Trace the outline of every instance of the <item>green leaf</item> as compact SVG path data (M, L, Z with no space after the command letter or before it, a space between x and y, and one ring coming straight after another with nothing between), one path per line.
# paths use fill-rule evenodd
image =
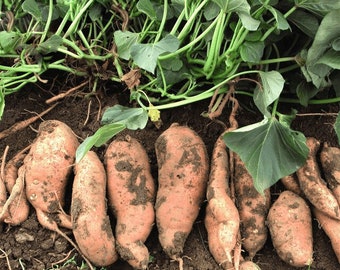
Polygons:
M328 66L334 69L340 69L340 51L335 51L331 49L324 54L320 57L316 63L317 64L323 64Z
M120 123L125 125L127 129L135 130L139 128L139 129L143 129L146 125L148 120L148 115L146 110L142 108L133 108L125 107L121 105L117 104L119 105L114 105L114 106L107 109L106 110L103 115L101 120L101 124L104 125L115 123Z
M180 44L178 39L172 35L168 35L158 42L154 44L135 44L131 46L131 56L135 63L141 68L152 73L154 73L157 63L159 55L166 52L173 52L177 50Z
M3 53L10 53L14 51L17 45L20 38L20 34L16 32L14 32L0 31L0 50L3 50Z
M58 48L60 48L62 45L63 41L61 37L57 35L52 35L51 37L44 42L38 45L37 49L40 53L45 54L51 53L53 52L57 52Z
M262 88L258 87L257 86L254 92L254 101L257 107L263 115L269 118L271 116L267 109L269 105L273 103L280 95L283 89L284 84L284 80L282 76L279 72L275 71L266 72L260 71L259 74L261 78Z
M236 12L241 20L242 24L247 30L252 31L256 31L260 25L260 21L255 19L251 17L250 12L251 7L250 7L249 3L245 0L231 0L227 1L223 0L212 0L218 5L219 5L222 10L226 13Z
M290 29L289 23L288 23L286 19L281 12L274 8L274 7L267 5L266 8L271 12L275 19L277 23L277 28L281 30L285 30Z
M334 126L334 129L336 133L338 140L338 144L340 144L340 113L338 113Z
M245 41L240 47L240 55L243 61L245 62L252 63L256 63L260 61L262 59L265 46L264 42L260 41L253 42L247 41Z
M125 60L129 60L130 58L130 50L132 45L136 44L140 34L127 31L121 31L119 30L114 32L114 40L117 47L117 50L119 57Z
M33 16L36 20L41 21L42 21L42 14L41 9L38 4L35 0L25 0L22 4L22 8L24 12L28 13Z
M95 134L85 139L79 146L76 151L76 163L78 163L86 154L90 149L94 146L98 147L102 145L112 138L114 136L126 128L125 124L119 123L112 123L99 128L95 133Z
M295 5L296 3L297 7L306 9L312 12L322 16L333 10L338 9L340 9L340 1L338 0L295 0Z
M238 154L253 178L255 188L261 193L274 184L281 178L294 172L305 163L308 153L308 148L305 143L306 139L302 133L292 130L285 125L280 123L274 118L270 118L258 123L229 132L224 135L224 140L230 149Z
M140 0L139 2L138 0L137 6L136 6L139 11L144 13L150 18L153 20L156 20L157 18L156 10L155 9L153 5L150 0Z
M277 113L277 114L279 117L279 122L289 128L292 122L296 117L297 110L296 109L292 109L290 114L289 115L285 114Z
M311 46L307 52L306 63L301 69L308 82L312 82L319 90L327 85L327 78L332 68L328 65L318 63L318 61L325 53L330 48L333 41L339 38L340 34L340 24L338 23L338 19L340 16L340 9L329 12L329 13L324 16L321 22L313 42Z
M309 103L309 100L315 96L318 93L319 89L315 87L312 83L304 81L302 81L297 85L296 92L298 99L299 97L300 104L304 106L305 107L307 107Z
M288 20L292 22L305 34L312 38L314 38L319 26L319 24L318 20L315 15L306 12L301 10L296 10L295 12L291 14L288 18Z

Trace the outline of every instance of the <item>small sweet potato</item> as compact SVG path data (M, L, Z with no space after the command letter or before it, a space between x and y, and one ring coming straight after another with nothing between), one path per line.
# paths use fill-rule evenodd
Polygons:
M42 226L55 231L59 225L71 229L72 225L70 217L63 212L65 190L69 176L72 171L72 166L74 162L76 150L79 144L77 139L70 127L60 121L54 120L48 120L39 125L39 132L36 139L31 146L30 150L24 160L23 167L26 192L27 198L36 210L38 220Z
M208 241L209 249L215 260L215 261L225 269L230 269L233 265L233 261L232 257L233 251L236 245L239 230L240 220L238 210L229 195L230 191L228 185L230 176L228 155L225 144L221 137L219 137L215 144L211 161L211 167L207 189L207 203L205 219L205 225L208 235Z
M321 227L329 238L330 239L333 250L337 258L339 263L340 263L340 221L329 217L322 212L318 209L314 207L313 208L313 213L316 218L318 221Z
M159 236L159 240L166 254L171 258L177 260L181 263L181 256L185 242L199 213L201 204L205 196L205 192L208 178L208 171L209 165L207 153L205 145L201 138L189 127L176 124L172 124L169 128L162 133L157 139L155 143L155 147L158 166L158 188L155 207L156 211L156 219Z
M271 197L269 188L265 190L263 195L256 190L254 186L253 180L239 156L235 154L234 161L235 159L235 174L234 183L235 189L236 205L239 211L240 219L240 227L242 243L243 248L247 251L250 259L252 259L259 250L263 248L267 239L268 233L267 227L265 223L270 204Z
M5 222L14 226L18 225L25 221L28 217L30 209L30 207L26 197L25 191L23 188L20 193L10 202L8 206L6 218L4 220ZM4 180L6 188L9 194L11 194L14 186L17 180L20 181L24 181L21 175L18 175L18 170L22 165L24 159L26 155L27 148L18 153L7 163L5 167Z
M117 219L116 230L115 230L117 250L121 257L136 269L147 269L149 261L149 252L147 248L144 244L151 231L154 224L155 216L154 210L155 190L155 184L151 172L148 156L143 146L135 139L127 135L124 140L117 139L111 142L105 154L105 161L108 179L108 194L109 204L113 211Z
M326 143L325 143L320 154L320 160L322 167L325 179L328 184L328 185L336 199L339 205L340 205L340 149L336 147L331 147Z
M294 172L293 174L291 174L281 178L280 180L282 184L283 184L287 191L288 190L289 190L301 196L303 193L299 185L299 180L298 182L297 176Z
M309 149L309 154L306 161L305 165L298 169L296 173L298 177L300 187L307 199L317 208L329 216L336 219L340 220L340 211L338 202L333 194L327 186L325 182L321 177L319 167L316 158L317 153L320 146L320 142L314 138L308 137L306 143Z
M107 214L106 199L106 191L107 179L105 170L103 165L95 152L89 151L80 162L75 165L74 170L75 175L73 184L71 208L71 214L74 236L79 248L86 257L93 263L98 266L107 266L114 263L118 258L115 246L115 242L109 218Z
M280 194L278 198L271 207L268 214L267 221L273 245L281 259L287 263L295 267L303 267L311 264L313 259L313 245L312 224L311 211L304 199L298 195L290 191L285 191Z

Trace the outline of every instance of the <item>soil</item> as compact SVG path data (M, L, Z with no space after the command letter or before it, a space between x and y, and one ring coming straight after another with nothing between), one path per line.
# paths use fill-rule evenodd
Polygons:
M75 269L82 269L82 258L64 238L44 228L38 223L33 207L29 217L21 226L11 227L4 225L0 234L0 269ZM119 103L123 105L128 105L129 90L122 90L121 86L108 83L105 91L103 90L94 95L78 92L61 100L57 106L46 115L28 127L15 133L0 141L0 156L8 144L9 148L7 160L34 140L39 125L43 120L56 119L64 122L71 127L81 140L94 133L100 126L99 118L106 107ZM149 156L152 168L152 173L157 180L157 167L154 146L155 140L170 124L176 122L193 128L202 138L206 144L210 156L215 141L223 130L222 124L200 116L202 112L207 110L209 100L170 110L162 111L161 117L163 123L160 129L150 122L144 130L126 131L119 135L129 134L139 140L145 147ZM60 75L52 89L47 89L46 85L30 85L19 92L6 97L6 104L4 116L0 123L0 131L8 128L18 122L29 118L49 107L45 102L49 98L70 88ZM327 142L331 145L337 146L337 139L332 126L336 116L323 113L335 113L339 111L339 105L313 106L306 108L290 104L282 104L278 111L289 112L291 108L297 109L300 115L293 121L292 127L308 136L312 136L323 142ZM207 234L203 223L205 203L203 203L200 213L186 242L183 257L185 270L205 270L220 269L209 252L207 242ZM310 268L306 267L301 269L335 270L340 267L327 237L323 231L319 228L317 222L313 219L314 245L314 261ZM178 270L178 264L167 257L159 244L156 226L146 242L151 254L150 270L163 269ZM272 245L269 237L265 246L256 256L253 260L264 270L291 270L296 269L284 263L277 255ZM261 117L253 106L250 98L241 98L240 103L240 108L236 117L240 127L246 125L260 121ZM121 260L106 269L132 269L124 262ZM273 201L284 188L283 187L278 183L271 188ZM218 119L227 124L230 109L228 105ZM107 145L94 149L102 159ZM68 208L70 203L70 189L67 193L67 202ZM69 237L73 237L71 231L63 230ZM85 86L82 91L89 93Z

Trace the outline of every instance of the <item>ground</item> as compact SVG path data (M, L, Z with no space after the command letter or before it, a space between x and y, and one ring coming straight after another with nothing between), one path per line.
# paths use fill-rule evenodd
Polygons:
M33 208L28 220L21 225L16 227L4 226L0 234L0 269L77 269L72 260L81 266L81 258L67 241L55 233L42 228L37 221ZM53 110L30 126L0 141L0 155L2 156L5 146L9 145L8 159L33 141L36 135L36 131L42 120L57 119L63 121L71 127L81 140L92 134L98 129L100 116L104 109L117 103L128 104L128 90L123 90L120 86L111 85L96 95L85 96L79 92L63 99ZM151 122L144 130L133 131L127 132L142 142L148 153L152 167L152 172L157 180L157 167L154 149L154 143L161 132L174 122L187 125L195 130L203 139L211 156L213 144L222 131L222 126L218 123L202 117L201 113L207 109L208 101L204 101L199 103L171 110L163 111L161 115L163 124L158 130ZM7 96L5 112L0 124L0 131L9 128L15 123L29 118L49 107L45 102L49 98L70 88L61 80L50 89L43 85L30 85L18 93ZM307 136L314 136L322 142L327 142L333 145L337 145L336 137L332 127L335 119L334 115L325 113L335 113L339 111L339 105L321 106L311 106L306 109L297 105L287 104L282 104L278 111L288 111L293 107L297 109L300 115L293 121L293 128L302 132ZM187 240L184 251L184 270L205 270L220 269L213 259L208 250L207 237L203 222L205 203L203 203L200 213ZM330 241L314 219L314 261L310 269L327 270L339 269L339 265L330 245ZM150 251L152 258L150 265L150 270L163 269L178 269L177 263L172 261L163 253L157 237L157 230L155 227L146 243ZM296 269L279 260L269 238L266 244L253 260L264 270L291 270ZM261 118L252 105L250 98L241 98L237 119L240 126L258 122ZM127 264L120 260L106 269L131 269ZM284 188L278 184L271 188L273 201ZM227 106L219 118L222 122L227 123L230 110ZM94 148L101 158L106 147ZM68 235L72 238L72 232L65 230ZM68 203L70 200L70 192L68 192Z

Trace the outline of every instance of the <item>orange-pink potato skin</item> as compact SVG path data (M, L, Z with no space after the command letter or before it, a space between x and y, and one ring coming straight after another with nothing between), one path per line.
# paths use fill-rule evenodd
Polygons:
M36 210L38 219L41 224L48 228L52 228L53 221L49 219L49 214L56 214L60 217L61 226L72 228L70 219L61 213L60 205L62 208L64 204L65 189L75 160L75 155L79 142L69 126L57 120L48 120L39 125L39 132L28 153L24 160L25 172L25 178L26 194L27 198Z
M107 214L106 193L107 178L104 166L95 152L89 151L80 162L75 165L74 170L75 174L72 191L71 216L74 236L77 244L83 254L93 263L98 266L107 266L112 264L118 259L118 255L116 251L115 242L109 218Z
M151 170L148 156L146 151L142 145L135 139L127 135L124 139L115 139L109 146L105 154L105 161L108 178L108 195L109 203L117 220L115 232L117 245L117 250L123 260L127 261L135 269L147 269L149 261L149 252L147 248L144 244L152 230L155 220L154 204L155 198L155 183L151 174Z
M159 136L155 143L155 147L158 165L158 188L156 200L156 219L159 236L159 240L163 249L170 258L177 259L181 256L185 242L199 213L200 207L205 195L208 178L209 163L206 148L204 143L197 133L188 127L173 124Z
M311 212L309 207L303 198L296 194L290 191L283 191L271 207L268 214L267 221L273 245L277 252L280 258L290 265L297 267L304 267L310 265L313 259L313 244L312 221Z

